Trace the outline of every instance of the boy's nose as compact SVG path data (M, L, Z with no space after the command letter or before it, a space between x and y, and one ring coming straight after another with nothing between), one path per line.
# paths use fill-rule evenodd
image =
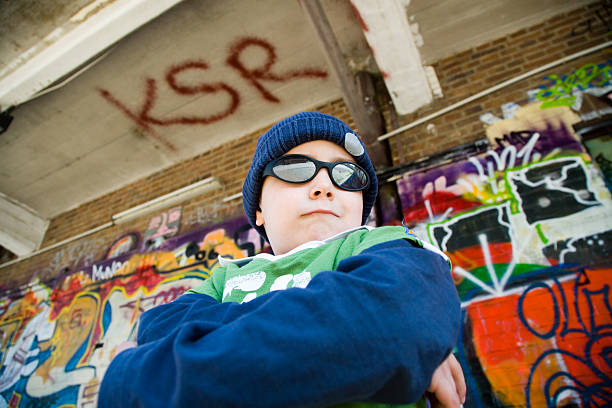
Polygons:
M331 201L334 197L333 185L326 170L327 169L321 169L315 177L310 183L311 185L309 193L309 198L314 200L322 197L326 197Z

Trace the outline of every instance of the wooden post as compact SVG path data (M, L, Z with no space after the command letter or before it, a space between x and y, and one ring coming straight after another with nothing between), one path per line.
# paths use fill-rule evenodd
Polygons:
M301 4L309 20L312 24L333 70L340 83L345 102L352 116L359 131L361 137L367 139L371 137L377 137L380 133L380 129L376 128L370 119L365 105L361 97L352 75L347 66L337 41L327 18L321 6L319 0L302 0Z

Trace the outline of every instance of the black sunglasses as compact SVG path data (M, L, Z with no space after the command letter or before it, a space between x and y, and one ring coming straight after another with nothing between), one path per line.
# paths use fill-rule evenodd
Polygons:
M321 168L326 168L334 185L341 189L351 191L360 191L366 189L370 184L369 176L365 170L357 164L349 161L331 162L320 161L305 155L294 154L290 154L281 157L269 163L264 169L263 176L271 176L290 183L303 183L308 182L314 178Z

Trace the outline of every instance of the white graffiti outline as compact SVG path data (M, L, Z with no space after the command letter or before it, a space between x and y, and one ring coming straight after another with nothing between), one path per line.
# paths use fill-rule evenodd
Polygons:
M506 227L511 239L512 259L499 281L493 265L486 235L482 234L478 236L485 262L486 269L490 276L492 284L487 284L468 271L458 266L453 267L453 273L467 279L486 292L462 303L462 308L475 301L503 296L513 293L520 293L525 287L514 287L508 290L506 287L522 254L529 248L535 234L535 229L529 229L526 236L522 238L520 244L516 245L517 241L514 231L511 227L510 223L503 220L503 208L510 205L509 201L500 206L486 206L466 214L462 214L446 222L428 226L430 241L435 242L432 235L434 227L441 228L444 234L439 245L442 250L447 251L448 243L452 235L451 226L461 219L474 216L492 208L499 208L498 219L499 224ZM531 165L517 170L508 170L507 175L514 198L522 204L520 196L517 192L516 185L511 181L520 180L530 187L544 185L548 188L568 193L575 197L578 202L586 205L601 204L597 198L590 200L580 196L585 190L577 191L567 187L563 187L563 183L569 179L569 170L581 167L585 176L585 186L587 191L597 197L592 188L592 181L583 158L579 157L562 157ZM558 176L546 176L535 182L526 181L526 171L534 168L551 165L558 162L564 164L557 171ZM574 237L567 241L567 247L562 250L559 256L560 262L565 262L565 256L577 250L573 244L581 238ZM476 161L474 165L482 169L481 163ZM509 207L505 209L510 221ZM559 280L573 279L571 277L565 277Z
M501 293L502 291L496 272L494 268L493 263L488 244L487 238L485 234L479 234L478 237L481 247L481 248L485 261L486 268L488 272L494 287L495 293Z
M488 206L484 206L474 211L459 215L446 222L437 224L427 225L430 232L430 238L431 236L431 232L434 227L442 227L445 233L444 237L439 246L443 252L448 252L447 245L448 241L452 235L452 231L448 227L461 219L470 218L477 214L494 209L498 209L498 222L502 225L506 227L511 238L511 243L514 245L515 238L509 221L505 223L503 220L504 208L509 217L510 211L509 203L506 202L500 205ZM435 241L430 239L431 243Z
M476 167L479 178L489 184L494 195L498 194L495 171L502 171L509 168L515 168L516 158L522 158L522 165L529 164L532 158L532 153L535 146L541 134L535 132L526 144L517 152L516 146L512 145L505 146L500 156L495 150L488 150L484 156L486 163L488 175L481 164L476 157L471 157L467 160ZM541 156L537 152L533 154L534 161L540 160ZM493 162L486 160L487 157L491 157L495 163L496 168L493 167Z
M519 258L523 253L527 247L529 243L530 243L534 233L534 229L529 229L527 235L523 241L522 245L516 251L514 243L512 247L513 254L511 262L508 265L504 274L502 278L501 285L501 289L505 288L506 285L513 272Z
M455 266L453 268L453 272L461 276L466 278L487 292L495 296L499 294L489 286L483 282L475 276L461 267Z
M49 315L51 311L51 307L43 303L39 312L28 322L20 336L16 339L15 343L7 348L3 367L5 368L0 379L0 391L7 390L15 384L23 377L30 377L40 363L39 359L34 359L25 364L26 360L39 355L41 349L37 348L31 349L36 337L38 342L45 341L51 338L56 323L49 320Z
M427 198L424 202L426 209L428 213L430 223L436 222L447 219L448 215L453 211L453 207L451 207L447 208L443 214L437 217L434 215L431 207L430 200Z
M528 247L534 235L534 231L530 229L518 249L516 244L517 240L509 220L510 214L510 207L508 202L501 205L483 207L475 211L455 217L450 221L443 224L428 226L430 230L430 238L433 227L442 228L445 234L439 246L443 251L447 251L447 244L452 235L452 231L448 228L461 219L472 217L482 212L497 208L497 220L500 225L506 228L509 236L512 250L512 260L507 266L500 280L494 268L486 234L479 234L478 238L485 262L486 268L492 282L492 286L485 283L473 274L458 266L453 266L453 273L454 273L467 279L494 297L498 297L507 295L506 286L513 273L518 261L520 257ZM508 218L508 222L503 219L504 213Z
M565 255L568 253L573 253L577 251L577 247L574 247L574 242L582 238L579 238L573 237L567 241L567 247L560 252L559 256L559 260L561 263L565 263Z
M561 185L568 179L568 173L569 169L577 168L581 168L585 176L586 191L590 192L595 196L591 186L591 179L584 163L580 158L573 158L563 157L538 163L523 169L516 171L509 171L507 175L507 179L510 186L514 198L522 208L523 204L521 196L518 192L516 182L518 181L532 188L544 185L547 189L560 191L572 195L577 202L587 206L599 205L602 203L596 199L592 201L587 200L580 197L581 191L577 191ZM536 182L529 181L526 177L526 172L535 168L547 166L556 163L562 163L569 162L561 167L561 177L553 180L552 177L546 176Z

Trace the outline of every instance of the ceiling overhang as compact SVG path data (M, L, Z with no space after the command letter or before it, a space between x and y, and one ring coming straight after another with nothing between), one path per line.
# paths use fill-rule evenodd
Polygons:
M43 93L46 88L64 83L80 73L102 56L104 51L131 32L158 16L183 0L157 0L153 2L145 0L96 0L85 7L71 17L66 23L52 31L45 39L21 54L7 65L0 73L0 110L4 111L9 108L24 103Z
M37 215L35 211L3 194L0 192L0 213L3 215L0 218L0 245L19 256L25 255L39 248L49 223L50 222Z

